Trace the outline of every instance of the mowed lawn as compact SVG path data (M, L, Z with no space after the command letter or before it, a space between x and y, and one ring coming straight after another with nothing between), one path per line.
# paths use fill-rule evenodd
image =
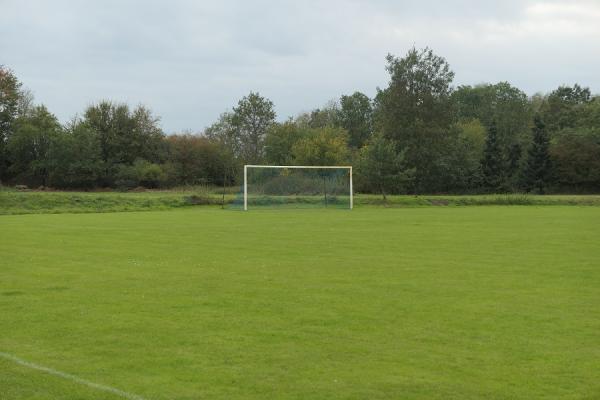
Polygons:
M7 355L150 399L600 399L600 207L536 206L486 206L391 209L234 211L204 208L160 212L0 216L0 354L0 399L117 399L122 397L15 363Z

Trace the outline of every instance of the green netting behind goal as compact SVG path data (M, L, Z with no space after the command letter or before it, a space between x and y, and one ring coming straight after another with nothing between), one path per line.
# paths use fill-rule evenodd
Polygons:
M332 208L351 209L351 196L350 169L346 167L342 168L301 168L279 167L266 167L248 166L246 174L247 190L247 204L248 210L262 208ZM243 183L239 194L231 206L233 208L244 209L244 188Z

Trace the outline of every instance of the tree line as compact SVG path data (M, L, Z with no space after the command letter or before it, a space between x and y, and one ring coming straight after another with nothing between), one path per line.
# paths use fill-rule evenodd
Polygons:
M549 93L529 96L509 83L453 86L454 74L447 61L429 49L411 48L403 57L387 56L386 68L390 78L386 87L378 88L374 99L360 92L342 96L321 107L281 122L277 122L273 102L252 91L201 133L184 132L167 136L161 129L158 117L145 107L102 101L87 107L81 115L62 125L44 105L35 105L32 97L10 69L0 66L0 182L62 189L129 188L140 186L151 188L185 185L233 185L239 183L243 164L314 165L354 165L357 191L383 194L403 193L556 192L587 193L600 191L600 96L593 96L589 89L579 85L561 86Z

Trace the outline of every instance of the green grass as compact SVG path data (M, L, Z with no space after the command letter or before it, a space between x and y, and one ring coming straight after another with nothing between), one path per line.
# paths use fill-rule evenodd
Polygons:
M211 205L216 206L221 205L222 197L217 188L191 187L174 190L137 192L52 192L0 190L0 215L51 213L88 213L138 211L155 211ZM547 196L514 194L506 195L477 195L459 196L453 195L389 196L385 203L380 195L356 194L354 202L355 206L400 207L505 205L573 205L600 206L600 195L553 195ZM289 204L281 207L310 207L322 202L322 197L299 197L295 199L285 198L285 202L293 200L295 204ZM231 187L225 197L226 203L230 203L237 197ZM337 206L343 206L349 203L339 196ZM260 203L261 197L250 202Z
M486 207L359 208L351 212L342 210L284 210L241 213L210 208L193 208L164 212L1 216L0 223L0 351L92 381L152 399L596 399L600 397L600 207ZM0 358L0 399L114 399L119 398Z
M136 211L151 211L166 210L200 205L221 204L221 198L215 194L208 194L202 191L191 190L187 192L175 191L123 192L34 192L0 191L0 215L15 214L62 213L90 213Z

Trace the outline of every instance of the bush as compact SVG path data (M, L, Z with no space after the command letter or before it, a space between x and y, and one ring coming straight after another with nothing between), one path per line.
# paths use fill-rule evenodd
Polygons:
M160 165L151 163L145 160L138 160L132 165L128 165L122 164L118 167L116 175L115 184L120 190L127 190L141 186L148 188L157 188L163 185L166 181L166 175L161 166Z
M121 164L117 167L117 171L115 175L115 184L118 189L122 190L126 190L131 189L138 186L138 182L134 167L130 165Z
M135 174L140 185L149 188L156 188L161 186L166 180L166 174L162 169L160 165L151 163L144 160L139 160L134 163L133 167L135 171Z

